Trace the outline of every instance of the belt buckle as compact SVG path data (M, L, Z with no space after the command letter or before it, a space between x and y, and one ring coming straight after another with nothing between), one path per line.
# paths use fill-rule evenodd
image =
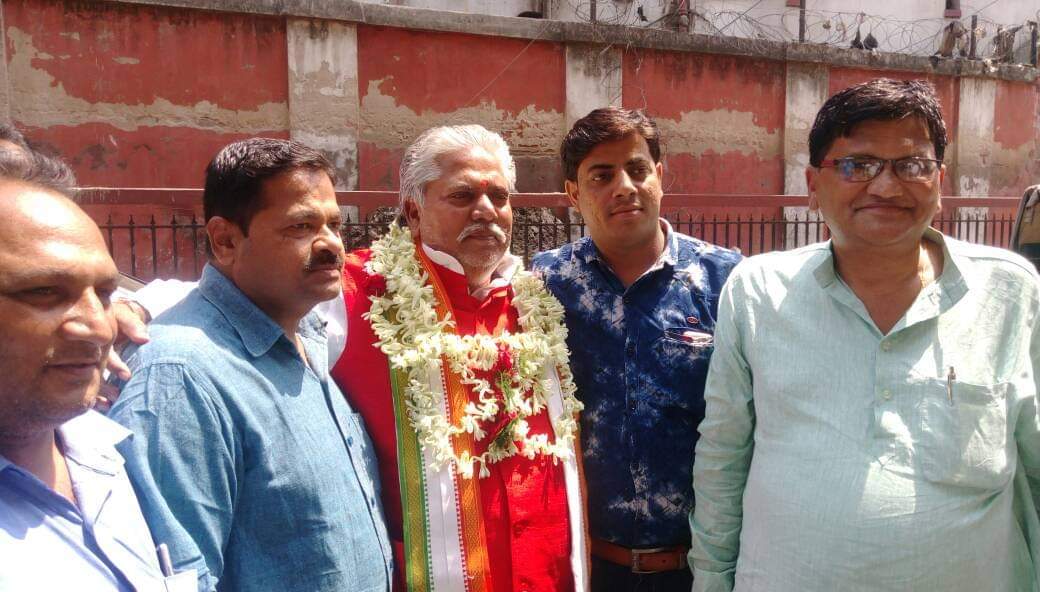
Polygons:
M631 572L635 574L650 574L657 573L661 570L643 570L640 557L643 555L665 552L670 549L667 547L657 547L659 548L639 549L631 549L632 559Z

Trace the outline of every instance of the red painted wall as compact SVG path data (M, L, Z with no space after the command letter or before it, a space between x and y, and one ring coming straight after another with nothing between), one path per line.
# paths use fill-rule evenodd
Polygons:
M81 184L116 186L200 186L204 167L220 147L233 140L256 135L287 136L288 70L284 19L92 2L63 2L51 0L7 0L3 5L14 122L32 139L62 156L74 169ZM37 106L33 97L40 98L40 84L49 89L47 103ZM214 109L225 114L207 119L206 112Z
M693 153L678 147L663 133L666 171L666 186L671 193L722 193L783 194L782 134L784 123L784 68L782 63L738 57L631 49L624 54L622 105L629 108L643 108L663 125L669 120L675 126L683 127L691 136L717 139L712 147ZM712 128L724 124L714 121L715 115L725 112L744 114L749 122L743 129ZM748 138L755 135L766 138L767 153L746 150Z
M1040 81L1033 84L997 81L994 116L994 140L998 149L1016 152L1014 160L1022 163L1022 166L1007 167L994 177L996 182L991 186L991 192L996 194L1015 195L1022 193L1027 186L1040 183L1040 99Z
M359 162L359 190L385 190L398 188L398 168L404 149L424 129L436 125L473 122L474 115L451 117L459 110L500 111L501 123L481 121L494 131L500 132L511 146L523 179L525 159L540 163L554 152L562 135L565 94L565 57L563 45L554 43L431 32L358 25L358 80L363 124L358 146ZM536 114L540 121L558 119L556 133L530 129ZM562 187L554 178L552 185L545 186L541 191L555 191Z

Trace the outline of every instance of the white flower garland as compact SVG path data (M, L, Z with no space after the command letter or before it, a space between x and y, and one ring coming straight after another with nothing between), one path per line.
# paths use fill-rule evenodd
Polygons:
M516 272L511 283L521 332L516 334L458 336L452 318L437 319L434 291L420 265L410 231L392 224L390 231L372 245L372 256L365 269L386 279L386 293L370 296L372 307L366 315L378 339L377 346L387 355L392 368L404 371L409 381L405 387L407 415L423 450L432 450L435 471L453 461L462 477L471 478L477 465L480 478L490 474L486 466L521 452L529 459L541 453L559 460L570 457L577 428L576 415L584 406L574 396L575 386L570 372L562 305L546 291L540 279L521 269ZM468 403L458 425L452 425L444 411L444 402L429 386L429 370L440 372L442 357L448 361L449 367L478 398ZM551 419L556 438L551 444L547 434L529 435L527 418L544 410L552 381L543 378L551 367L557 370L563 399L562 415ZM501 415L510 418L482 455L454 454L451 437L468 432L478 441L487 435L482 425ZM476 372L488 373L495 370L495 384L477 376Z

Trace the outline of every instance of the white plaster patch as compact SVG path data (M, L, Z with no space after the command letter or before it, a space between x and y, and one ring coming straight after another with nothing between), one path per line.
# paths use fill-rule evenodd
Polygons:
M611 105L620 105L622 84L622 52L620 47L579 44L567 44L566 49L566 125L568 129L579 119L594 109Z
M681 153L699 155L710 151L717 154L735 152L767 159L782 154L782 135L779 130L768 131L754 122L754 114L750 112L717 109L709 111L690 111L682 113L679 120L660 118L656 120L660 129L662 138L667 142L667 152L672 153Z
M358 187L357 142L360 110L357 89L357 39L356 26L352 24L306 19L290 19L287 29L287 44L289 55L290 82L289 115L291 137L324 153L332 162L338 174L337 189L353 190Z
M367 91L361 99L360 128L360 140L378 145L383 148L405 148L424 131L432 127L447 125L478 124L501 134L509 144L511 153L515 156L556 156L564 132L562 115L558 112L542 110L530 104L515 115L497 107L496 103L483 101L477 105L462 107L448 113L429 111L418 113L405 106L398 105L394 97L381 94L380 87L384 79L369 81Z

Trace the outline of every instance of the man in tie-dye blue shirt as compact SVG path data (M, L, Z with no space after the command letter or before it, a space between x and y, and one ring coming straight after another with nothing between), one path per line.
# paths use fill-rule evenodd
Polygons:
M582 441L593 557L592 591L689 591L692 577L685 563L690 540L687 517L692 506L691 467L698 426L704 414L703 388L711 354L718 293L741 255L675 232L659 215L662 193L659 135L655 123L640 111L609 108L595 110L574 124L561 148L568 198L582 214L591 236L535 257L533 265L565 308L573 372L585 410L582 415Z

